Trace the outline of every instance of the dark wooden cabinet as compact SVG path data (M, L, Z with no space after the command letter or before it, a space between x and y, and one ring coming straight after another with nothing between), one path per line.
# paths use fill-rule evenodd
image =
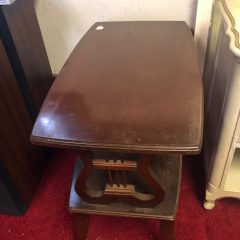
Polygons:
M47 163L46 155L43 149L33 146L29 140L34 121L44 99L52 83L53 79L46 52L35 12L33 0L18 0L11 5L5 6L1 6L0 11L0 116L0 213L11 214L21 214L26 210L33 196Z

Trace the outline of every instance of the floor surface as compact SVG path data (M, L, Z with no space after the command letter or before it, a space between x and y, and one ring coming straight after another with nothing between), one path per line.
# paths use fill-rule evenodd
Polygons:
M25 215L20 217L4 216L0 216L0 240L74 240L74 231L71 217L67 210L69 193L73 168L75 160L72 153L65 151L58 151L52 158L47 171L28 211ZM204 210L202 204L204 193L204 183L203 164L201 159L197 157L189 157L183 160L183 175L179 206L175 224L176 240L240 240L240 201L235 199L224 199L218 201L215 208L211 211ZM90 219L90 223L88 235L88 240L157 240L160 233L159 224L158 220L145 220L113 217L93 216Z

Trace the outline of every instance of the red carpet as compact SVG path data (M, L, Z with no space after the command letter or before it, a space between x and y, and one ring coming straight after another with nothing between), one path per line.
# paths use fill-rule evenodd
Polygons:
M71 153L60 151L55 155L50 164L47 172L43 180L28 212L22 217L0 216L0 240L73 240L74 236L71 218L67 210L69 192L71 181L71 177L74 164L74 157ZM202 203L204 192L204 180L203 169L201 160L194 158L184 159L182 186L179 207L177 217L175 223L176 240L202 240L206 239L213 240L240 240L240 200L226 199L219 201L213 211L207 211L202 208ZM159 230L158 221L154 220L147 220L107 217L91 216L88 236L88 240L157 240L159 235Z

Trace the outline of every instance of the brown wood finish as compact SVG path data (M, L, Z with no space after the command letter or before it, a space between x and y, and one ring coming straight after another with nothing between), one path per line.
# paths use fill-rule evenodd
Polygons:
M148 208L139 208L134 205L122 204L121 201L115 201L111 204L90 204L88 203L76 193L76 183L79 176L81 176L83 168L83 163L79 158L76 162L76 165L74 169L73 178L71 189L69 204L69 211L72 213L97 214L101 215L120 216L126 217L147 218L153 218L161 220L173 220L175 219L178 202L179 188L181 180L181 176L182 162L180 156L167 156L157 156L152 165L157 176L162 185L162 186L166 193L163 201L154 207ZM92 181L91 186L92 184L94 189L98 183L103 180L97 178L96 181Z
M0 48L0 102L0 151L1 171L4 171L4 180L1 174L1 179L4 183L6 188L19 209L19 211L7 212L3 212L10 214L23 214L33 196L47 163L43 150L30 144L29 138L33 125L33 121L53 81L51 70L43 42L34 7L34 0L18 0L12 4L0 7L0 35L1 39Z
M77 214L73 213L72 215L74 220L75 234L75 240L87 240L88 227L89 223L89 216L86 214Z
M14 74L1 41L0 42L0 119L0 144L1 148L0 153L0 160L3 162L6 169L16 188L20 193L20 197L27 205L31 199L42 174L45 163L45 157L39 148L32 146L29 140L29 135L31 131L33 124L28 112L15 78Z
M181 160L179 156L158 156L153 163L153 168L156 172L158 178L166 192L164 200L156 206L151 208L140 208L133 205L123 204L120 202L114 202L110 204L90 204L86 202L76 193L75 188L77 179L79 175L81 175L83 164L79 159L77 162L74 170L69 203L69 210L71 214L75 214L74 217L74 221L77 221L78 226L76 231L84 231L83 227L85 222L84 216L87 214L94 214L114 216L132 217L141 218L154 218L160 220L160 239L172 239L173 235L174 225L174 221L176 213L178 202L179 188L181 177ZM80 236L85 236L86 232L85 234L81 234L75 235L78 237L77 240L85 240L85 238ZM81 225L81 221L84 221L83 225Z
M93 159L92 164L93 167L97 169L103 169L116 170L120 170L120 169L124 171L133 171L137 169L137 163L136 161L132 161L126 160L127 161L117 160L113 160L97 159Z
M101 203L106 204L119 200L126 203L130 203L134 205L143 207L145 206L150 207L154 206L158 204L163 200L164 196L164 191L161 186L161 184L157 178L156 174L151 170L150 166L154 156L148 155L140 155L136 161L132 161L136 167L134 168L128 168L128 173L135 172L139 174L139 176L145 184L145 185L148 190L147 194L145 191L145 193L138 191L133 183L128 183L127 179L122 179L120 176L127 170L124 164L124 160L122 160L122 164L117 163L116 165L112 164L109 165L107 161L104 165L101 158L101 165L100 169L98 164L95 168L95 164L92 164L98 160L93 159L92 153L89 151L80 151L76 153L79 155L82 160L84 165L83 170L81 174L78 178L75 189L79 196L80 196L86 201L90 203ZM110 170L116 174L116 181L114 182L111 177L104 183L106 189L96 190L91 188L86 185L87 180L94 169L99 169L102 171L106 170L108 171ZM127 167L131 164L128 163Z
M174 230L174 221L170 221L162 220L160 222L160 235L159 240L173 240L175 239Z
M75 213L87 213L139 217L149 217L167 220L174 220L179 188L179 171L180 165L172 162L174 158L180 159L182 154L192 154L200 152L202 143L203 105L202 83L194 43L191 33L185 22L107 22L94 24L78 44L64 66L49 92L42 107L32 132L31 140L34 144L75 149L84 164L82 171L77 180L75 176L70 198L70 212ZM140 156L129 165L128 158L94 158L94 151L100 151L131 154L136 153ZM173 229L172 225L163 223L162 230L171 240ZM136 171L137 175L132 183L128 181L131 173ZM169 154L159 159L154 155ZM169 168L176 174L169 177ZM172 167L165 167L167 163L172 163ZM134 190L141 187L142 191Z
M31 138L33 143L42 145L73 148L98 149L113 151L117 149L123 151L134 151L147 153L172 152L198 153L201 147L202 133L202 83L198 66L196 52L191 32L184 22L128 22L120 23L97 23L92 26L76 47L54 83L44 103L33 130ZM95 30L98 25L105 27L102 31Z
M53 78L49 62L47 58L47 55L43 41L34 6L34 0L18 0L11 5L2 7L3 12L18 54L22 67L32 95L37 112L39 111L41 106L48 91L53 82Z
M88 227L89 219L88 215L84 214L72 214L74 221L75 230L76 234L75 236L75 240L87 240ZM174 232L174 221L172 221L160 220L160 234L158 239L161 240L173 240L175 239Z

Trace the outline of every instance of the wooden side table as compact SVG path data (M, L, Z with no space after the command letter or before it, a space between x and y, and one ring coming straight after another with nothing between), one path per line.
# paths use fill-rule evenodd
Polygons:
M150 218L162 219L161 230L161 239L173 239L173 222L169 221L175 219L175 212L178 200L179 182L181 174L181 158L183 154L198 154L201 148L202 132L202 86L192 34L184 22L107 22L94 24L76 47L66 63L52 87L43 105L33 130L31 139L34 144L73 149L81 160L77 162L73 180L69 204L69 209L75 219L77 239L86 239L87 214L98 214Z

